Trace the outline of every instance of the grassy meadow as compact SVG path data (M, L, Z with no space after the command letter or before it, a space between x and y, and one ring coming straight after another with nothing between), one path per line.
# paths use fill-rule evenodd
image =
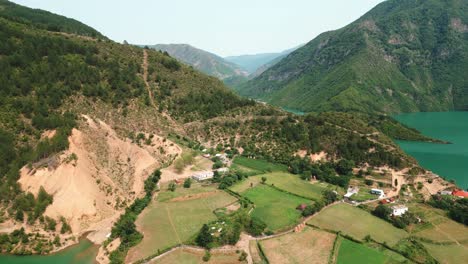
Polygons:
M225 206L236 201L236 199L223 191L217 190L215 186L203 186L196 184L191 189L185 189L180 186L173 192L163 189L157 198L153 200L136 221L137 227L144 235L143 241L129 251L127 260L132 261L147 257L158 252L178 244L187 242L193 239L204 224L217 219L213 212L216 209Z
M340 238L339 246L337 254L337 264L354 264L369 263L376 264L399 263L403 263L406 259L399 255L388 250L381 250L374 248L368 247L365 245L354 242L344 238Z
M344 203L340 203L323 210L317 215L311 219L308 223L321 228L338 231L351 236L356 239L361 240L366 236L369 235L377 241L382 243L385 242L391 246L395 245L399 240L408 236L408 233L401 229L396 228L391 224L383 220L378 218L363 210Z
M224 253L212 252L210 260L207 263L202 260L204 253L203 251L197 251L185 249L178 249L150 263L157 264L172 264L176 263L181 264L196 264L200 263L215 264L226 264L243 263L247 263L245 262L238 261L240 255L235 252L228 253Z

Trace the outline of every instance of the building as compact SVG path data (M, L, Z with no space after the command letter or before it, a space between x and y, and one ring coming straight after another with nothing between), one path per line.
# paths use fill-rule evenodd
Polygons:
M453 191L451 190L442 190L444 191L440 191L439 194L444 195L452 195Z
M460 198L468 198L468 192L461 190L454 190L452 193L453 196Z
M385 197L384 191L379 189L371 189L370 193L373 194L381 196L378 198L382 198Z
M295 209L302 211L304 211L306 209L307 205L305 204L301 204Z
M193 175L192 178L197 181L202 181L210 179L212 179L214 175L213 171L203 171L205 172L200 172Z
M222 168L217 169L217 170L220 174L224 174L228 172L229 172L229 168L224 168L226 167Z
M355 194L359 192L359 188L357 187L349 187L346 194L345 193L344 198L347 198L348 199Z
M400 216L404 214L408 211L408 207L403 205L396 205L391 207L392 211L392 215L395 216Z

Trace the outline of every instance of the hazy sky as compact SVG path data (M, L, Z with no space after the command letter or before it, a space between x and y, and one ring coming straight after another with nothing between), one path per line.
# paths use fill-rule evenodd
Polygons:
M133 44L187 43L222 56L281 51L309 41L322 32L342 27L358 18L383 0L163 0L19 0L13 0L13 2L31 7L43 9L76 19L96 29L113 40L121 42L125 40Z

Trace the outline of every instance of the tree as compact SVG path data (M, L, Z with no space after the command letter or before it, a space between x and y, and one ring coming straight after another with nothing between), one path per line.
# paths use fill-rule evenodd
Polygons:
M376 207L372 213L374 215L382 219L388 219L391 214L392 214L392 210L388 207L383 205L380 205Z
M190 188L192 183L192 180L189 178L187 178L184 182L183 187L186 188Z
M335 166L335 169L338 174L343 175L348 175L352 174L353 170L353 169L355 166L355 165L354 161L345 159L341 159Z
M199 233L197 236L196 241L197 245L201 246L202 247L209 248L209 245L212 241L213 243L213 238L211 235L209 228L207 224L204 224Z
M261 235L267 226L265 222L264 222L260 219L254 217L252 218L251 218L246 227L246 231L251 234L255 236L257 236Z
M176 184L173 182L171 182L168 187L169 190L173 192L176 190Z
M261 180L263 184L265 184L267 180L267 178L266 177L262 177Z
M338 200L338 194L334 191L326 189L327 190L324 190L322 194L323 200L327 205L332 203Z

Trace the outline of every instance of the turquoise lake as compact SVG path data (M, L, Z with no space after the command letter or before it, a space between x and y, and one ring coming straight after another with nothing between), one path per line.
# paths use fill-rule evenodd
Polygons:
M449 180L454 180L457 185L465 189L468 188L468 112L428 112L426 113L411 113L394 116L395 119L408 126L421 131L424 135L450 142L453 144L438 144L418 142L401 141L397 141L401 148L407 153L417 159L421 166Z
M92 243L88 240L82 239L79 244L75 245L56 253L50 255L42 256L20 256L4 255L0 255L0 263L11 264L94 264L98 251L98 247Z

